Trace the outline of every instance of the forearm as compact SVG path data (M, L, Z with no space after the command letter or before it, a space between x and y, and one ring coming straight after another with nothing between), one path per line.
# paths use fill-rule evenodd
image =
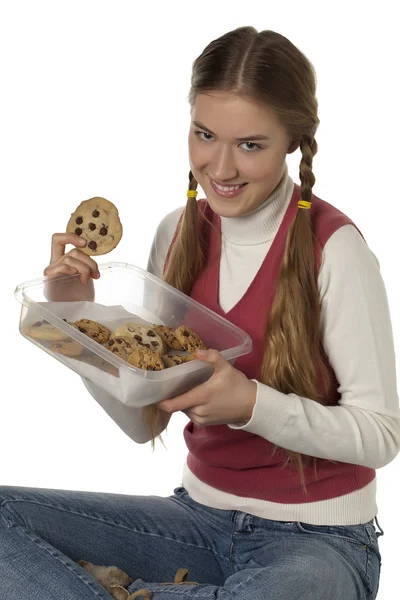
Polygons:
M300 397L294 394L286 395L258 382L257 400L250 420L243 426L228 425L233 429L239 428L256 434L285 449L321 458L366 466L372 468L381 468L393 460L400 450L400 412L381 409L376 412L349 405L326 407L310 399Z

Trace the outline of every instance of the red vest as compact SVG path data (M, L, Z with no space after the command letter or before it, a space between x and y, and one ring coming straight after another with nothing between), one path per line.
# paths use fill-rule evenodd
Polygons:
M184 429L184 436L188 450L187 465L196 477L210 486L231 494L282 503L299 503L320 501L350 493L363 487L375 478L375 469L352 464L318 459L316 475L313 466L305 467L304 474L307 487L307 494L302 490L298 469L292 465L282 468L287 459L287 453L278 448L273 455L275 445L262 437L243 430L234 430L225 425L198 427L191 420ZM288 230L298 210L297 204L300 197L300 187L295 184L292 198L273 242L259 270L244 295L232 309L225 313L218 304L220 256L221 249L220 238L221 225L219 216L214 213L206 200L199 200L199 215L203 214L214 224L215 229L202 219L203 231L208 241L206 265L193 287L191 297L247 332L254 342L251 353L237 359L234 366L250 379L260 380L265 331L276 288ZM358 229L350 219L336 208L313 195L312 199L311 216L316 239L314 247L317 274L320 266L322 249L329 238L337 229L346 224L351 224ZM330 372L330 390L325 396L324 405L337 405L341 395L337 392L338 382L321 347L322 356ZM194 326L189 316L185 324Z

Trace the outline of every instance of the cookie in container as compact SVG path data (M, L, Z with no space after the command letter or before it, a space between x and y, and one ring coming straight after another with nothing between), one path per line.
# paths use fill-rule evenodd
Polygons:
M179 331L182 339L186 327L194 331L208 348L216 348L226 360L233 364L237 358L251 352L252 340L248 334L230 322L148 272L130 264L117 262L110 262L99 266L101 277L94 281L94 301L81 300L75 294L74 301L48 301L46 297L46 287L50 280L58 298L68 298L68 288L79 275L64 275L51 278L42 278L20 284L14 293L21 304L20 332L27 339L80 375L106 391L126 406L138 408L179 395L208 380L214 371L211 366L199 360L183 360L172 366L170 360L158 370L150 371L136 367L125 360L75 327L71 323L86 319L100 324L111 332L124 330L124 324L131 323L148 326L166 326ZM41 327L51 328L53 340L49 340L32 336L32 326L39 322L44 322ZM72 345L65 344L61 347L71 348L71 352L61 352L52 345L56 341L67 341ZM169 354L186 356L191 353L189 346L187 350L170 349Z

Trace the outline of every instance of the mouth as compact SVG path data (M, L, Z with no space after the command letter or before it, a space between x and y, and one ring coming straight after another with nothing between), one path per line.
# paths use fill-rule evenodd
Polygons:
M234 197L239 195L243 190L246 187L247 183L240 184L227 186L228 185L222 185L216 182L212 179L210 179L211 184L212 188L219 196L226 197Z

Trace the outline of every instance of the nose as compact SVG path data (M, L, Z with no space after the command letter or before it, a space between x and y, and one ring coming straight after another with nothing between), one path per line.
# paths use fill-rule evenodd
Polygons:
M211 176L216 180L222 182L229 182L229 180L236 179L238 174L238 170L235 164L231 149L223 146L215 150L210 164Z

